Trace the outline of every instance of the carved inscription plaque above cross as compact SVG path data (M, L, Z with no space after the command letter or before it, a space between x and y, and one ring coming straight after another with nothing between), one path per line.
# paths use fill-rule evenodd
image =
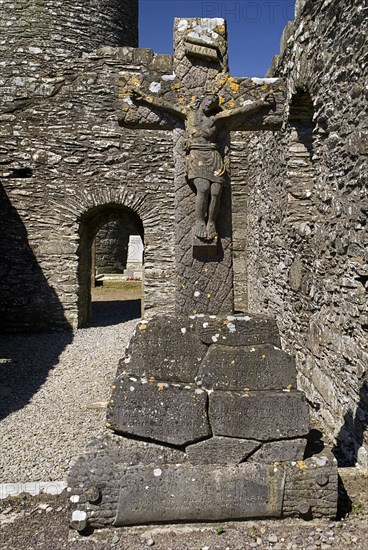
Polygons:
M169 129L173 131L173 153L175 168L176 254L176 310L178 314L210 314L229 313L233 311L232 228L231 214L230 130L280 130L283 118L284 98L282 83L276 79L234 78L229 76L226 22L222 19L176 19L174 27L174 54L172 74L164 74L152 63L122 74L120 82L120 96L122 108L121 125L132 128Z

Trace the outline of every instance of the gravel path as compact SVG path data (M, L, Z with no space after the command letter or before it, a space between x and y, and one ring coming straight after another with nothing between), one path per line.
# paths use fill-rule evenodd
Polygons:
M117 308L119 302L96 304L95 326L70 332L0 337L0 412L2 420L0 426L1 455L0 460L0 483L59 480L65 479L72 461L82 452L85 445L93 436L99 434L104 428L106 405L119 360L124 355L124 351L136 324L137 320L123 321L138 316L140 306L133 300L123 314ZM109 326L109 322L116 323Z
M30 549L47 550L102 550L107 549L138 550L152 547L158 550L238 550L255 548L269 550L368 550L368 507L367 503L344 520L335 522L318 520L307 522L300 520L292 520L231 522L223 524L148 526L137 528L124 528L95 533L90 537L68 540L68 525L66 517L66 494L55 497L42 496L36 498L21 497L0 502L0 548L5 550L26 550Z
M71 462L82 452L85 445L92 437L104 431L105 410L116 368L134 329L139 313L139 302L130 301L130 307L122 313L118 302L109 305L105 302L95 305L95 326L71 332L0 337L0 412L3 419L0 425L1 448L0 465L0 482L17 482L59 480L65 479ZM197 550L258 548L274 550L342 550L347 549L368 550L368 477L362 477L361 472L352 470L343 481L353 501L352 514L340 522L322 521L307 522L295 520L246 522L221 525L149 527L113 530L103 533L84 540L68 541L68 524L66 514L67 493L57 496L43 495L33 498L27 495L0 501L0 548L26 550L35 548L47 550L117 548L132 550L151 546L164 550Z

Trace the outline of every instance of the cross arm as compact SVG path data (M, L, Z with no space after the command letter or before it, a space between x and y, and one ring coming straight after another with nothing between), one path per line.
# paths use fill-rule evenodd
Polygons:
M272 94L267 94L262 99L231 110L225 110L216 115L215 120L215 124L221 124L237 117L244 115L244 116L251 115L267 107L270 109L274 106L275 100Z
M168 113L176 116L182 119L186 119L186 111L178 106L171 103L160 97L156 97L150 96L142 92L137 90L133 90L130 96L134 103L145 103L146 105L151 106L164 111Z
M227 75L219 75L216 84L217 92L220 104L223 110L215 116L218 117L218 125L223 124L229 131L236 130L254 131L261 130L277 131L281 129L285 115L285 108L286 100L284 91L285 87L283 81L277 78L238 78Z

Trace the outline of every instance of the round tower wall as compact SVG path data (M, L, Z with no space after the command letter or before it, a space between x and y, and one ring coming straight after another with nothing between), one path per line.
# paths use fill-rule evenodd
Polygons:
M0 24L3 32L0 41L0 80L8 79L7 85L12 91L14 100L14 87L31 89L32 80L51 75L68 59L80 57L82 53L90 52L102 46L138 46L138 0L0 0ZM31 82L23 82L21 78L31 79ZM22 93L19 89L16 97L21 98Z

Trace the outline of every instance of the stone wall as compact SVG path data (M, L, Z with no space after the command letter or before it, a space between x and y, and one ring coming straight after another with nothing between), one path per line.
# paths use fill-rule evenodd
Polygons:
M367 50L363 31L367 21L363 0L354 0L348 4L340 0L305 0L297 2L295 23L288 25L282 38L280 55L275 58L269 75L284 78L287 84L288 113L283 132L253 135L249 142L249 169L247 214L242 217L247 226L247 248L249 309L254 312L266 312L277 317L286 349L296 351L300 386L306 393L317 422L333 440L338 440L337 451L342 451L348 463L368 466L368 391L367 382L368 346L367 288L368 283L367 188L367 151L368 137L366 88Z
M62 68L66 61L92 51L102 46L138 46L138 0L62 0L5 0L0 0L0 26L2 30L2 38L0 42L0 61L1 73L0 78L1 102L11 109L16 105L26 104L34 96L43 96L63 82L62 75L55 79L57 71Z
M96 274L122 274L126 268L128 255L129 236L138 234L138 229L134 223L129 223L129 220L117 220L112 218L96 234L94 251L95 255L95 264Z
M150 50L105 47L65 63L54 78L48 78L49 86L25 103L14 102L11 109L6 103L1 115L1 180L2 206L0 244L2 263L0 320L1 331L28 330L81 325L88 320L90 307L91 246L97 231L112 215L123 216L128 212L141 225L145 243L144 303L146 315L173 310L174 291L173 240L174 194L173 187L172 136L164 130L129 130L119 127L118 80L123 70L138 70L143 63L159 65L162 72L173 72L169 56L154 56Z

